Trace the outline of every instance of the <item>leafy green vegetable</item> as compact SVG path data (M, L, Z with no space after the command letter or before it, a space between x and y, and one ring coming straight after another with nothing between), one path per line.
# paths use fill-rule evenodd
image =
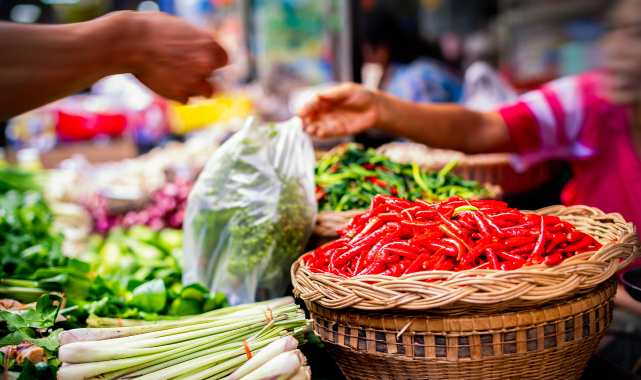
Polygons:
M163 281L158 279L147 282L134 289L133 294L132 304L137 306L141 311L152 313L157 313L163 310L167 301L166 289Z
M44 268L60 266L64 264L65 260L61 250L63 238L61 234L52 232L51 227L53 216L41 193L33 191L20 192L12 190L0 196L0 278L25 278L32 274L35 268Z
M19 376L17 380L56 380L58 368L57 364L47 363L39 363L35 364L30 361L26 358L24 365L24 367Z
M57 335L63 330L60 329L55 331L45 338L36 338L36 334L35 329L42 330L46 330L52 327L59 312L62 299L59 295L52 294L41 296L36 304L36 308L22 311L16 314L8 311L0 311L0 319L7 323L0 325L0 346L11 345L18 345L24 340L28 340L37 345L51 351L57 349L58 345Z
M374 149L364 150L356 143L349 143L338 147L335 153L318 161L315 168L316 182L316 193L319 211L343 211L355 209L364 209L368 207L372 198L377 194L395 195L413 201L419 198L427 200L440 201L448 198L453 195L468 197L487 194L487 190L474 181L466 181L457 176L450 174L457 162L453 160L437 173L428 173L421 171L416 164L404 164L393 162L383 155L378 155Z

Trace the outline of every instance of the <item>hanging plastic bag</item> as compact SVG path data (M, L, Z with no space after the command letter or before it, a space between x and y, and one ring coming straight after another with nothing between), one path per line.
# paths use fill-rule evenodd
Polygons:
M212 291L225 293L229 301L233 305L282 296L290 281L289 270L292 263L298 258L306 244L314 224L317 210L314 176L314 151L309 136L303 131L301 118L294 118L282 123L257 124L249 117L244 127L227 141L212 155L190 194L184 224L184 256L183 285L197 282L207 285Z

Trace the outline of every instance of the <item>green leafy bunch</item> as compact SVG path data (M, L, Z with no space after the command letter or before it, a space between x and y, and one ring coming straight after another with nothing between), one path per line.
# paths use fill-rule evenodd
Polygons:
M438 172L429 172L421 171L416 164L404 164L391 161L388 157L377 154L374 149L364 149L352 142L338 147L333 154L329 155L318 161L315 166L316 193L319 211L343 211L368 208L372 198L378 194L394 195L413 201L420 198L429 201L442 201L456 194L468 198L478 195L487 194L487 190L474 181L467 181L450 173L457 163L455 159Z
M29 274L33 272L35 268L62 266L65 260L61 250L63 238L61 234L52 231L53 214L45 201L43 194L37 191L30 191L21 192L12 190L0 195L0 260L1 264L0 271L0 278Z
M49 362L35 364L27 360L19 367L13 358L7 361L2 360L1 366L8 364L5 369L20 372L18 379L30 379L53 380L60 362L56 357L59 345L58 336L64 328L53 329L62 303L62 298L55 294L46 294L38 299L35 308L20 311L16 313L8 311L0 311L0 347L11 345L18 345L26 340L44 349ZM4 353L1 359L5 359Z

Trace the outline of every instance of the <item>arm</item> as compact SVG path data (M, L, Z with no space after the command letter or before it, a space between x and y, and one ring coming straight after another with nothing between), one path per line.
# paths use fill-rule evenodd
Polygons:
M92 21L63 25L28 25L0 22L0 116L0 121L84 89L105 76L124 73L132 73L147 86L161 95L184 103L191 96L198 95L211 96L212 88L205 80L213 70L226 64L226 54L207 33L193 28L180 19L157 12L117 12Z
M504 121L498 113L482 113L468 110L455 104L419 104L407 102L379 91L373 92L353 83L346 83L322 92L303 107L298 113L306 122L307 132L323 137L345 135L359 133L371 127L377 128L387 133L408 138L436 148L452 149L470 153L504 152L512 150L510 134Z

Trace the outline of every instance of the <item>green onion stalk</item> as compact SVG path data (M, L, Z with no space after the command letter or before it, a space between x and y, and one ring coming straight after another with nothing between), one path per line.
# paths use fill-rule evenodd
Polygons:
M233 315L236 316L246 313L251 313L255 311L267 311L295 302L292 297L288 296L271 300L253 303L227 307L211 311L198 315L175 317L174 321L194 320L199 319L219 318ZM161 319L154 321L148 321L135 319L113 318L99 317L93 314L89 316L86 322L89 327L99 328L110 327L124 327L141 326L157 324L163 324L171 322L173 320Z
M283 338L290 337L289 343L278 343L277 347L285 346L291 350L291 339L304 344L303 332L310 321L306 319L302 310L296 304L288 304L267 311L267 306L263 304L223 315L154 324L150 325L113 328L90 328L70 330L59 335L59 359L64 363L58 372L58 379L72 380L97 379L175 380L182 379L194 380L217 379L228 376L248 361L249 356L264 358L268 354L258 355L262 350ZM277 378L287 379L299 373L304 361L301 354L299 365L292 357L285 361L286 369ZM276 364L272 362L271 367L265 367L266 372L277 373ZM270 348L271 351L283 353L285 349ZM256 365L252 364L250 373L254 375Z

